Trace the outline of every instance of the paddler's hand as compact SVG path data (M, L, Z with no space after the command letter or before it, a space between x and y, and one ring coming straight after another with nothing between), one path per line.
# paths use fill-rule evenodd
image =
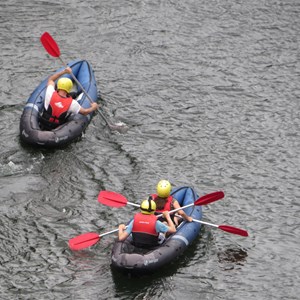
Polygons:
M97 110L99 107L99 105L95 102L94 101L91 105L91 106L93 109L93 111Z
M166 220L169 218L170 218L170 216L169 211L165 211L164 210L163 215Z
M189 222L193 222L193 218L189 216L187 216L187 221Z
M64 72L70 74L72 73L72 69L70 67L66 67L68 68L65 68Z
M120 224L119 227L119 231L123 232L126 228L126 225L124 224Z

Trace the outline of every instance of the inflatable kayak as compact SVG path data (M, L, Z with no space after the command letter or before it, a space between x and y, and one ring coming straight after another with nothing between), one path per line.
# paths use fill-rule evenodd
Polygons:
M33 92L27 101L22 114L20 122L20 137L21 141L27 144L52 148L66 145L75 140L80 138L86 128L92 119L93 112L86 116L79 114L71 115L66 123L52 130L43 130L40 121L40 117L43 111L44 106L45 94L48 78L48 76ZM84 60L77 60L69 63L68 66L72 68L73 73L93 101L97 102L97 89L95 77L92 69L89 63ZM80 96L76 99L81 106L85 108L90 108L90 101L86 95L78 88L74 82L72 93ZM73 79L69 74L64 76Z
M183 253L186 249L195 239L198 235L200 230L201 224L196 222L189 222L183 221L177 228L177 232L171 235L159 246L150 250L146 249L138 248L132 245L132 239L129 237L123 242L116 241L113 247L111 258L111 267L124 273L137 274L142 274L151 273L166 265ZM172 191L171 195L178 200L179 204L183 206L193 203L199 198L195 191L190 187L181 187ZM201 206L191 206L184 209L184 211L194 219L200 220L202 217L202 211Z

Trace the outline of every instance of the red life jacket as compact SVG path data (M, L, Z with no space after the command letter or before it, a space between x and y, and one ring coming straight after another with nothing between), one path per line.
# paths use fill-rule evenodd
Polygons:
M159 245L158 244L158 239L159 233L156 232L156 223L157 219L154 214L148 215L140 213L137 213L134 217L134 219L132 231L133 242L135 246L140 247L147 248L155 246Z
M49 105L48 109L44 111L42 117L43 121L50 122L48 123L53 123L57 126L63 124L66 120L68 113L68 111L70 107L73 100L72 97L65 98L60 96L57 91L55 91L52 96Z
M156 209L156 212L171 211L171 207L173 199L173 195L172 197L171 195L167 197L167 200L164 206L164 208L159 210L160 209ZM157 194L153 194L151 195L153 200L155 201L158 197L158 195Z

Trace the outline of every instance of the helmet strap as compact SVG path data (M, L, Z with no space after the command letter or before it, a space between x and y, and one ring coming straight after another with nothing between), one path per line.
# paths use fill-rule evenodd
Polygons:
M148 212L151 212L152 211L151 200L149 196L148 201L149 205L148 208Z

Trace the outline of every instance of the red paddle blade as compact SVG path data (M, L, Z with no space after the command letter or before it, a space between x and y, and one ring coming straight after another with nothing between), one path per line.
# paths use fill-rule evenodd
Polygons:
M60 55L60 50L57 44L50 34L48 32L44 32L41 37L40 40L45 49L51 56L55 57L59 57Z
M248 236L248 232L242 229L226 225L219 225L218 228L224 231L232 233L238 235L247 237Z
M207 194L201 197L194 202L194 205L206 205L212 202L222 199L224 196L224 192L222 191L216 191L218 192L213 192L209 194Z
M90 247L91 246L98 242L100 239L99 234L91 232L92 233L86 233L73 238L69 240L69 246L71 250L79 250Z
M122 195L115 192L109 191L100 191L99 195L98 196L98 201L103 204L112 207L121 207L126 206L127 202L128 202L125 196Z

